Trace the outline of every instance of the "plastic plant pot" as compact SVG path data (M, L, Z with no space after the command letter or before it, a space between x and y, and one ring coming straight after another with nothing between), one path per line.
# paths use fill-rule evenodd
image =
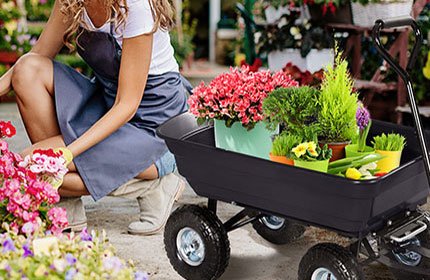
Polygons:
M253 129L249 130L243 127L241 123L235 122L231 127L227 127L224 121L218 120L214 120L215 136L215 141L216 147L230 151L253 156L265 159L269 159L269 155L272 145L272 141L271 137L274 132L268 130L263 122L258 122Z
M350 144L349 140L348 142L330 142L332 143L319 142L321 149L326 143L328 147L330 149L332 149L332 157L330 158L330 162L333 161L340 159L345 158L345 147Z
M271 161L283 164L290 165L294 165L294 160L291 159L286 157L287 156L275 156L271 154L270 152L269 157Z
M402 153L402 151L388 151L376 150L376 154L377 153L386 157L382 159L377 162L377 167L379 170L379 172L385 172L387 173L399 167Z
M375 150L371 147L367 146L366 145L363 152L358 152L358 145L356 144L350 144L349 146L348 144L345 148L346 157L354 157L371 154L372 152L373 154Z
M294 160L294 165L297 167L299 167L316 171L327 173L329 162L329 160L317 161L310 161Z

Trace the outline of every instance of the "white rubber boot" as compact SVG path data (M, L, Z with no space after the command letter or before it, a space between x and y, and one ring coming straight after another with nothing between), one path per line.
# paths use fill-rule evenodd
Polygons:
M83 229L87 227L87 219L84 206L81 197L75 198L61 198L59 203L56 204L55 207L65 208L67 212L68 223L69 225L64 230L70 230L75 232L79 232L83 230Z
M151 235L159 233L164 227L173 207L174 202L178 200L182 193L185 187L185 182L175 174L171 173L159 179L155 180L154 184L144 194L137 197L140 209L140 221L132 222L127 229L130 234L143 235Z

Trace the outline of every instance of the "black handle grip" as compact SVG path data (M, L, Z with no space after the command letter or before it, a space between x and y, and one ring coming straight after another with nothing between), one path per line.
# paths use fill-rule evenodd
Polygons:
M406 16L408 17L398 17L390 18L386 20L382 19L378 19L375 23L375 25L381 24L381 29L388 28L396 28L401 27L412 26L416 24L416 23L412 17Z
M411 17L406 17L402 18L395 18L387 20L376 20L372 35L377 50L380 54L403 80L408 94L411 109L419 142L422 150L424 165L429 185L430 187L430 161L429 150L421 120L418 107L415 99L412 81L408 72L412 69L423 41L423 37L420 29L417 23ZM385 48L380 39L380 31L385 28L403 27L404 26L409 26L413 29L415 37L415 43L408 63L406 69L402 68L394 59L390 53Z
M378 49L383 52L382 55L394 69L398 74L401 70L400 66L396 63L394 63L394 59L386 52L380 41L380 34L381 30L389 28L407 27L408 26L412 28L414 32L415 38L415 43L410 56L406 69L406 71L412 70L417 58L423 41L423 37L418 25L414 19L409 16L404 17L396 17L388 19L380 19L376 20L373 29L372 36Z

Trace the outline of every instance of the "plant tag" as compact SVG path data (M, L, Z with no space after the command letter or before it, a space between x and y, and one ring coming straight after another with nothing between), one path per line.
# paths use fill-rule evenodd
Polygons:
M53 251L57 251L59 250L57 237L45 237L47 238L43 238L35 239L33 242L33 246L34 254L37 256L47 255L47 256L51 255Z

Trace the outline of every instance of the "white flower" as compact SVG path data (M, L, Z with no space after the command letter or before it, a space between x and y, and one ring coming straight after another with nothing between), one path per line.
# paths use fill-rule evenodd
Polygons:
M278 23L278 28L282 28L284 26L288 24L288 23L285 17L282 17L280 21Z

